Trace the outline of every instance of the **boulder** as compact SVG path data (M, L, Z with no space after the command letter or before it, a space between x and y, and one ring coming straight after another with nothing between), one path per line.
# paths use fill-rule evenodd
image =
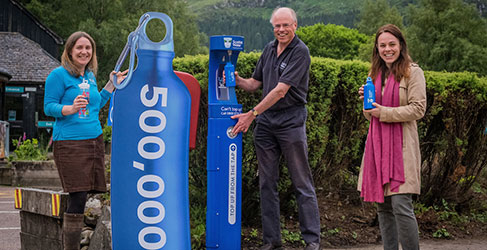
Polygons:
M88 250L112 250L111 237L111 208L108 206L104 206L100 217L98 221L94 232L91 238L90 244Z

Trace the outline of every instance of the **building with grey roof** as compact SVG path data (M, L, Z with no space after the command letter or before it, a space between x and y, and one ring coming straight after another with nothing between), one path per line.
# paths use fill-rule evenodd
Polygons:
M11 76L10 83L15 84L27 84L31 85L42 84L45 82L46 78L51 71L60 65L59 61L48 53L37 43L16 32L0 32L0 53L0 68L6 69Z
M0 32L16 32L20 33L31 40L41 45L42 48L54 57L59 59L59 46L63 44L63 39L54 32L40 22L37 18L18 2L14 0L0 0Z
M51 71L60 65L59 61L43 49L39 44L16 32L0 32L0 66L11 78L7 81L3 81L1 93L2 98L1 102L2 106L0 110L0 120L8 121L10 124L10 135L16 139L25 133L27 138L38 138L38 122L50 121L52 118L46 117L43 112L43 104L44 86L46 78Z
M41 141L49 141L53 118L44 116L43 107L44 86L46 78L51 71L60 65L59 59L59 46L63 43L62 39L44 25L17 1L13 0L0 0L0 109L0 120L9 122L10 139L17 139L25 135L28 138L37 138Z

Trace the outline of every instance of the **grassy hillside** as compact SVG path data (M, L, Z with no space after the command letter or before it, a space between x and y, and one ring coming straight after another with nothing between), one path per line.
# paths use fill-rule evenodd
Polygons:
M287 6L296 10L298 17L298 22L299 26L311 25L319 22L339 24L349 27L353 27L355 19L359 12L361 4L364 0L349 0L345 1L329 0L303 0L299 1L281 0L187 0L190 9L198 16L197 20L201 31L209 36L216 35L240 35L245 37L245 51L261 50L265 44L273 39L272 29L269 22L269 18L274 8L278 6Z
M253 8L257 9L260 8L267 9L266 13L278 6L287 6L295 9L298 14L307 15L316 15L327 14L346 13L353 11L358 10L364 0L349 0L345 1L329 0L303 0L299 1L281 0L206 0L187 0L190 9L198 13L203 13L212 9L233 8Z

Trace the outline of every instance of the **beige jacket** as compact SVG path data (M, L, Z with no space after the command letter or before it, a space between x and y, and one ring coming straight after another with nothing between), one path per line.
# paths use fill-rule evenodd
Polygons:
M416 119L417 120L423 117L426 109L426 85L423 71L417 64L411 64L410 78L403 78L400 83L399 95L400 97L400 107L385 107L381 109L380 118L380 122L401 122L403 130L403 150L404 168L405 182L399 188L397 193L390 190L389 184L386 184L384 191L385 196L401 193L408 193L419 194L421 185L421 160L419 142ZM363 166L364 159L362 159L358 183L358 190L361 191ZM365 117L369 120L371 115L364 113Z

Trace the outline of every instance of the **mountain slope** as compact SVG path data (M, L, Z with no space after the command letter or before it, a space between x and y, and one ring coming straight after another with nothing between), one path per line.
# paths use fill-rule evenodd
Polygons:
M240 35L245 37L245 51L261 50L267 43L273 39L272 27L269 21L270 16L274 8L278 6L288 6L294 9L298 16L298 26L311 25L319 22L326 23L331 23L343 25L349 27L353 27L354 21L360 10L360 6L363 0L349 0L345 1L327 0L304 0L300 1L280 0L187 0L190 10L196 13L199 27L201 31L209 36L216 35Z

